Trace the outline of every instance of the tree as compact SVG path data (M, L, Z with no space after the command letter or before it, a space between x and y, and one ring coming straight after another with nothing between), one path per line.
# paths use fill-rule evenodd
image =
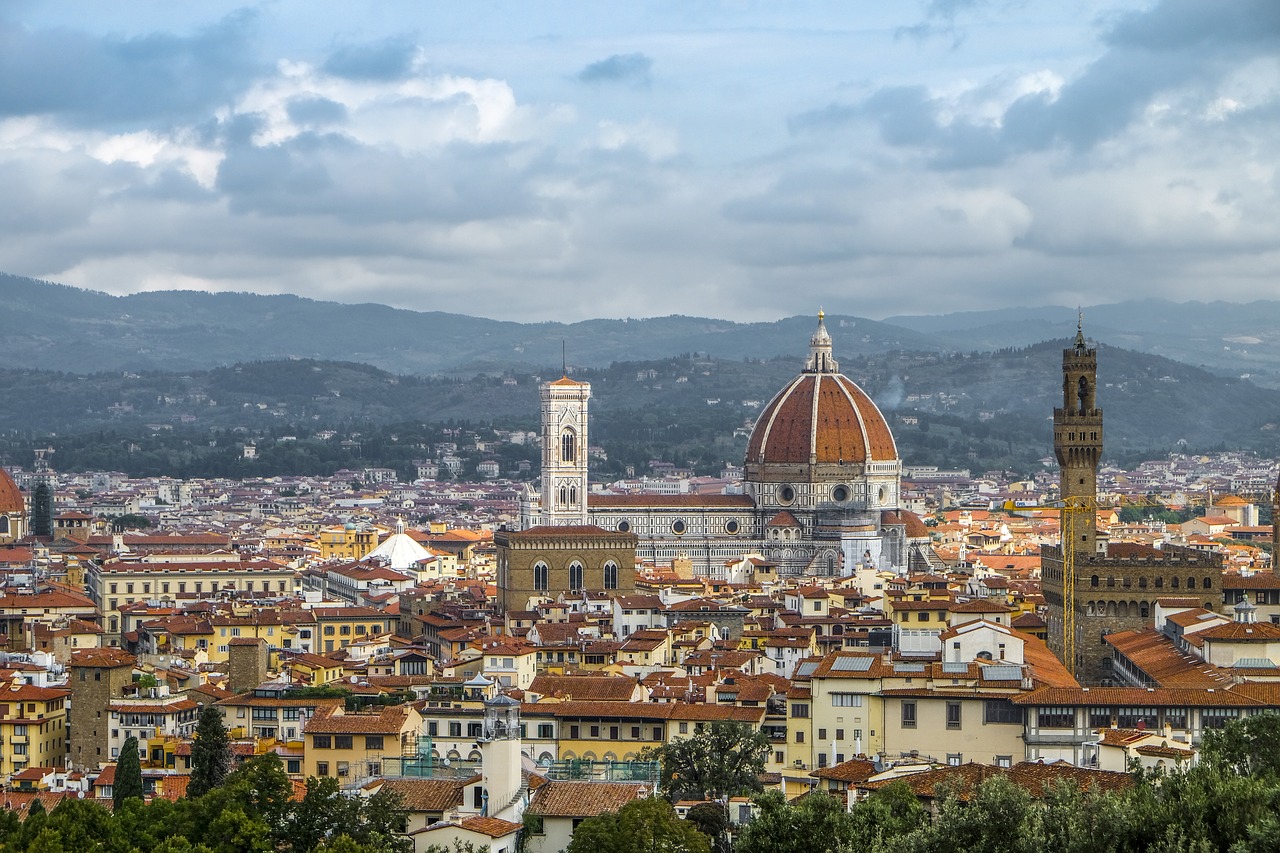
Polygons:
M812 792L792 805L778 791L769 791L756 798L758 813L742 830L734 845L735 853L808 853L814 851L848 849L854 835L854 822L837 799L821 791Z
M307 853L315 849L328 839L344 832L350 832L358 825L360 805L355 798L344 796L335 777L316 778L311 776L306 783L306 791L302 799L293 810L289 825L288 840L295 853Z
M617 812L608 812L585 820L574 830L572 840L563 853L710 853L710 840L693 824L678 817L669 802L657 797L647 797L632 801Z
M231 770L232 756L229 736L220 711L214 705L206 705L200 713L191 751L192 771L187 790L188 797L199 797L224 783Z
M730 849L728 833L731 826L728 813L724 804L717 802L702 802L688 809L686 819L710 839L714 853L727 853Z
M1223 730L1206 730L1201 758L1207 765L1225 772L1256 776L1274 780L1280 779L1280 713L1268 712L1232 721Z
M689 737L677 740L656 749L646 750L647 756L661 762L661 785L665 795L670 801L712 799L721 797L749 795L763 790L760 777L772 745L766 735L747 724L724 721L716 721Z
M129 798L143 799L144 793L138 744L137 738L131 735L124 741L117 763L113 789L113 808L120 809Z

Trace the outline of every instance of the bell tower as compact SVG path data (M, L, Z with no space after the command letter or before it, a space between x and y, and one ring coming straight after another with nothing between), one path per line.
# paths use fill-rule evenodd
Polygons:
M1062 406L1054 410L1054 450L1060 469L1060 495L1064 502L1064 520L1073 499L1084 499L1089 511L1079 513L1073 543L1063 545L1076 551L1091 554L1097 551L1097 535L1094 508L1097 491L1097 475L1103 443L1103 413L1096 403L1097 371L1097 349L1087 347L1080 317L1073 347L1064 349L1062 358L1063 390Z
M588 403L591 391L589 383L576 381L566 377L541 385L542 464L541 475L541 512L538 524L550 526L585 525L587 521L588 466L587 462L588 436Z

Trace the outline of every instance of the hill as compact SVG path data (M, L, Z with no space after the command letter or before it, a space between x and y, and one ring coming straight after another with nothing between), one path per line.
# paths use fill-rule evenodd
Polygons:
M20 370L1 373L0 460L25 464L34 446L54 445L60 470L100 467L181 476L222 473L328 473L341 467L405 467L441 437L441 428L455 425L537 430L538 384L559 370L457 379L393 374L368 365L302 359L252 362L205 371L77 374ZM1030 471L1052 452L1049 419L1061 393L1061 340L990 353L949 354L892 352L843 358L841 369L870 392L891 423L904 460L917 464ZM763 404L800 368L797 358L733 360L697 355L577 369L573 375L593 383L592 438L609 456L598 470L620 474L628 464L642 471L650 459L664 459L714 473L726 462L741 462L748 430ZM1152 355L1106 347L1100 354L1100 402L1106 413L1107 454L1157 455L1172 450L1251 449L1270 456L1279 453L1280 393ZM253 467L233 463L237 445L253 437L264 459ZM337 448L345 437L359 447L345 454Z
M570 324L504 322L441 312L417 312L370 304L350 305L286 296L186 291L140 293L122 297L0 274L0 358L9 366L83 373L99 371L203 370L247 361L305 358L362 362L399 374L444 374L458 376L536 369L560 362L563 341L571 364L600 368L615 361L665 358L687 352L706 352L725 359L803 355L814 324L813 316L793 317L771 323L741 324L712 319L675 316L636 320L593 320ZM841 332L841 351L855 353L897 349L936 350L928 335L860 318L832 316L828 322Z

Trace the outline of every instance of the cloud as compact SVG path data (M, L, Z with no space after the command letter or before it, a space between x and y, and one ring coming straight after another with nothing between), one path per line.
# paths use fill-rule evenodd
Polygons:
M335 49L323 63L322 68L325 73L353 80L372 81L400 80L410 75L418 49L415 43L406 36L398 36L370 44L348 45Z
M581 82L589 84L618 84L641 88L648 87L651 83L653 59L641 53L616 54L588 65L579 71L576 77Z
M301 96L288 101L286 110L289 121L298 126L313 127L333 126L348 123L348 109L341 103L322 96Z
M1181 92L1202 104L1216 99L1217 88L1241 63L1280 51L1280 5L1268 0L1247 0L1210 6L1191 0L1165 0L1147 11L1130 13L1114 20L1102 38L1107 48L1073 79L1063 83L1032 73L1017 82L1038 81L1038 85L1011 98L994 116L976 114L968 108L975 92L940 94L924 86L885 86L856 103L833 103L792 115L787 125L796 134L838 132L858 122L871 122L890 146L920 149L934 168L989 167L1026 153L1061 147L1085 151L1115 138L1138 123L1149 120L1149 110L1162 99ZM943 5L938 14L947 15L976 4L960 0ZM1010 94L1024 87L1013 85Z
M158 33L130 38L95 37L64 29L30 31L0 17L0 116L56 115L74 124L85 126L101 122L132 125L154 119L165 122L189 120L216 109L263 70L254 50L255 15L242 10L186 36Z
M894 35L899 38L909 38L921 41L934 37L943 36L952 39L954 48L962 41L955 21L961 13L971 11L985 4L985 0L931 0L925 11L924 19L916 24L897 28Z

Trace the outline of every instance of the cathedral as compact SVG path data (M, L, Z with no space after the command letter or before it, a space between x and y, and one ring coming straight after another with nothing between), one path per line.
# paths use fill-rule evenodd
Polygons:
M898 572L941 565L931 548L928 530L919 517L900 506L901 462L887 421L868 395L840 371L821 312L804 368L764 407L748 441L742 494L700 495L609 494L590 491L587 467L589 384L564 377L541 387L542 478L540 492L527 495L521 506L521 528L588 526L612 533L634 534L637 558L660 566L687 559L698 577L722 578L726 565L752 554L764 556L783 575L839 576L853 573L861 564Z
M0 467L0 545L10 544L23 538L26 534L26 523L27 513L24 499L18 487L8 472Z

